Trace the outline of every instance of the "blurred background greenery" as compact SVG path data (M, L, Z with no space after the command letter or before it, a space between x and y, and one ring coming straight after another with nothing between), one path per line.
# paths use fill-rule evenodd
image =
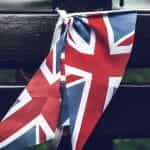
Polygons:
M150 82L150 68L141 68L143 69L136 68L138 69L129 69L127 70L123 80L123 83L136 84L149 84Z
M150 150L150 139L131 139L133 140L129 139L125 139L123 140L118 139L114 140L114 150Z
M114 150L150 150L150 139L114 139L113 142L114 146ZM35 146L30 148L23 149L26 150L56 150L56 148L50 146L50 144L46 143L48 144L43 144L39 146Z

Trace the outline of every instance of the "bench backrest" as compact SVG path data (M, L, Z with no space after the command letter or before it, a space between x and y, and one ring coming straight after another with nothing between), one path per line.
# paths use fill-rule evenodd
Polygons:
M34 70L38 67L43 59L48 53L52 36L57 17L57 15L49 12L0 12L0 69L8 68L12 68L17 69L22 68L29 71ZM150 113L150 86L144 87L146 86L125 85L121 85L121 87L113 98L111 103L103 117L101 122L98 124L93 136L97 136L97 133L101 133L112 137L141 137L150 136L150 129L149 131L150 123L149 115ZM150 13L145 13L141 12L138 16L136 28L136 36L132 55L130 61L128 65L129 68L137 68L150 67L150 52L149 48L150 36ZM23 88L18 88L0 87L0 99L1 103L0 108L1 111L0 118L3 116L8 108L13 102L22 89Z

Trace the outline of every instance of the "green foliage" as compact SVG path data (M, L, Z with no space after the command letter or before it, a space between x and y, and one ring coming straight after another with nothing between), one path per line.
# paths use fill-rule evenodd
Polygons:
M133 140L129 139L125 139L123 140L117 139L115 140L114 141L114 146L115 148L113 149L118 150L150 150L150 139L131 139Z
M34 146L29 148L23 149L26 150L55 150L53 149L49 149L49 145L47 144L40 144L42 145Z
M140 83L138 84L146 83L146 84L150 83L150 68L145 68L143 69L128 69L125 75L123 82L126 83Z
M30 147L23 149L24 150L57 150L58 145L60 141L59 137L58 139L54 140L49 140L51 141L46 142L43 144L38 145Z
M0 70L0 82L12 82L16 80L16 70L10 69L3 69L5 70Z

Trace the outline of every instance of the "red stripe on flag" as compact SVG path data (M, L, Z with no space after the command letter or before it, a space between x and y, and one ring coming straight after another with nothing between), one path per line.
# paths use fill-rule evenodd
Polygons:
M55 84L54 83L52 87L51 85L51 90L49 95L47 99L47 101L44 106L41 113L42 113L45 118L50 125L54 132L57 126L59 113L60 104L61 102L60 98L61 98L59 89L60 85L59 81L58 83L57 81Z
M72 75L71 75L67 77L67 83L73 82L77 80L81 79L81 77Z
M9 117L5 120L0 123L0 142L1 142L6 139L11 135L12 135L20 129L22 128L30 122L40 114L41 110L46 102L46 99L44 98L33 98L31 102L30 102L21 109L19 110L15 113Z
M39 128L40 139L40 143L42 143L46 141L46 136L42 128L40 126Z
M133 35L129 37L119 44L119 46L129 46L129 45L134 43L134 35Z
M51 94L53 93L50 93L52 89L52 87L51 87L52 85L50 85L43 75L40 70L38 70L35 75L34 77L30 82L27 87L28 90L31 95L31 96L36 97L47 97Z

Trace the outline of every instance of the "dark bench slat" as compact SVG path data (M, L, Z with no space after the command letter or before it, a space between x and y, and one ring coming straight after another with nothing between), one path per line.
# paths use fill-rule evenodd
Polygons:
M27 68L32 70L37 67L48 52L52 35L56 21L56 15L47 13L17 13L9 14L0 12L0 40L1 38L0 45L0 68L21 68L19 67ZM138 67L150 67L150 60L149 62L150 54L149 50L150 32L150 27L149 29L150 21L150 14L142 14L138 16L136 32L136 37L133 54L129 63L129 67L133 68Z
M142 15L138 15L138 17L136 27L135 41L133 49L133 52L129 63L129 67L133 68L140 67L140 68L145 67L150 67L150 45L149 47L150 43L150 14L140 14Z
M123 138L128 137L128 138L133 137L150 137L150 129L149 131L150 123L149 115L150 113L150 86L123 86L119 88L119 89L116 94L113 98L111 103L103 116L102 120L100 121L95 130L92 137L90 138L99 139L94 136L105 135L109 137L115 137L115 138L119 137ZM22 90L22 88L0 88L0 97L1 101L0 110L0 119L5 114L7 109L11 106L16 99L16 98Z
M119 89L113 98L111 102L102 119L97 126L95 131L93 135L93 137L101 133L115 138L119 138L142 137L150 137L150 129L149 131L150 123L149 115L150 113L150 86L128 86L124 87L124 86L120 88Z
M0 121L6 113L10 107L11 106L13 105L16 100L16 99L23 89L21 88L0 88Z
M25 14L0 14L0 40L1 38L0 45L0 67L6 68L11 67L25 67L32 66L32 68L34 68L38 66L48 52L49 50L50 43L54 28L56 20L56 19L55 15L45 14L40 13L42 14L35 13L31 14L26 13L28 14L23 13Z

